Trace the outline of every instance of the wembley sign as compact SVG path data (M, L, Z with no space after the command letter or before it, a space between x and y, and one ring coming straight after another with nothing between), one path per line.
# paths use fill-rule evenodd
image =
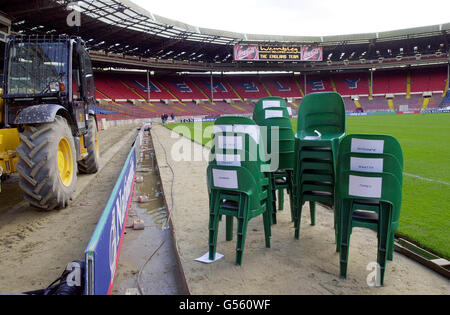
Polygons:
M262 45L245 45L242 44L234 46L234 60L237 61L323 61L323 48L316 46L302 46L298 47L292 46Z

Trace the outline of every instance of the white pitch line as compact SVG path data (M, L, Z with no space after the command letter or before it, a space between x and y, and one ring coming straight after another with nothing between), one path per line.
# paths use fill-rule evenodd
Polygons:
M407 176L416 178L427 181L438 183L446 185L450 185L450 183L448 182L438 180L427 178L413 174L407 173L404 172L403 174Z

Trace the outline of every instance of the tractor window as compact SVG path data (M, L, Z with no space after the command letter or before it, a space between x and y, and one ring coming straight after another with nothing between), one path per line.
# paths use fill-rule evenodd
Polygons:
M81 79L80 64L78 56L74 50L73 54L72 63L72 87L73 99L81 99L81 92L82 94L81 87L82 86Z
M82 57L84 68L84 73L86 80L86 84L87 84L86 88L87 92L87 97L90 97L95 98L95 89L93 72L89 55L86 51L83 51L83 55Z
M7 77L7 94L31 95L35 95L51 93L50 87L50 83L57 82L63 82L67 87L67 45L62 42L51 43L39 42L21 42L13 43L10 50Z

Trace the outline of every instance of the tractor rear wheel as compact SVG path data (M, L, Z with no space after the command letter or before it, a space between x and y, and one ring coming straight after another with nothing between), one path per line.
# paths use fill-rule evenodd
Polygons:
M98 139L97 126L94 116L89 116L88 127L88 133L84 137L84 142L87 149L88 156L84 159L78 162L78 168L81 173L87 174L91 174L96 173L99 169L100 154L99 153Z
M56 116L54 122L50 123L35 125L28 125L24 127L24 132L20 134L20 138L21 142L17 150L19 157L17 168L20 178L19 184L24 192L26 200L33 206L43 209L50 210L57 208L65 208L68 204L75 190L77 178L77 174L76 151L71 130L66 119L60 116Z

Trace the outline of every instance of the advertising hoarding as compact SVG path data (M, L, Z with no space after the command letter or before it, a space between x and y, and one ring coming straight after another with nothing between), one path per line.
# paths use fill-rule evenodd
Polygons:
M135 180L136 168L135 150L134 146L130 151L125 164L118 179L105 208L88 245L85 251L86 271L85 277L86 282L85 295L106 295L111 293L125 229L126 220L131 203Z
M323 59L323 48L321 47L307 46L302 46L301 49L301 60L304 61L322 61Z

